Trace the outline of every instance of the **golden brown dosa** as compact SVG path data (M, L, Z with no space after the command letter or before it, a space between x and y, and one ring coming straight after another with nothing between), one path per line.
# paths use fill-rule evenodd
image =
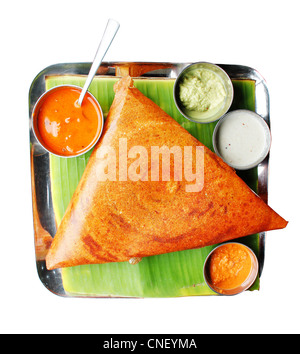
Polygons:
M236 174L234 170L191 135L154 103L133 86L131 77L124 77L115 86L115 98L106 121L102 136L91 156L85 171L68 207L46 258L47 269L89 264L127 261L134 257L143 257L188 249L199 248L256 233L285 227L288 223L260 199ZM186 186L192 184L183 177L179 182L174 177L174 162L171 158L170 181L154 181L150 179L150 163L144 178L149 180L123 181L117 178L125 172L119 162L119 141L126 138L128 151L135 146L143 146L150 156L152 146L183 147L192 146L195 151L197 146L204 147L204 188L199 192L186 192ZM116 151L116 181L99 179L99 171L109 172L111 165L107 165L108 159L106 154L108 146ZM196 156L193 152L193 166L195 170ZM129 166L137 157L127 159Z

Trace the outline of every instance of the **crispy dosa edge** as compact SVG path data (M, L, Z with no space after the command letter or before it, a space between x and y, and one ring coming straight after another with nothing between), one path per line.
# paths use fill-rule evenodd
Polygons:
M228 227L225 233L221 231L223 226L218 219L216 227L217 231L215 237L208 242L201 244L197 238L197 230L192 230L177 237L171 239L163 235L152 235L151 242L143 242L143 240L137 240L137 245L131 247L131 253L124 258L124 254L120 253L120 257L113 252L114 245L111 243L112 252L106 252L106 257L97 259L97 252L102 251L100 244L94 238L89 235L85 235L85 246L92 255L90 257L86 255L81 256L80 249L76 250L78 238L74 238L74 242L65 240L65 229L71 223L78 223L74 219L73 208L76 208L84 184L89 183L95 162L96 152L103 142L107 131L115 129L114 121L118 119L123 107L127 99L127 95L132 95L143 104L158 110L159 114L163 114L164 119L169 118L177 129L181 130L190 137L191 141L196 141L198 145L202 145L169 116L159 108L156 104L140 93L140 91L133 87L133 80L129 77L125 77L116 83L115 87L116 95L108 116L101 139L92 154L85 171L72 199L52 244L46 259L47 269L52 269L90 263L102 263L126 261L133 257L142 257L156 254L172 252L186 249L197 248L225 241L250 234L277 229L286 228L287 222L260 199L235 173L235 171L226 164L216 155L207 148L205 148L205 153L209 160L210 164L207 169L218 168L224 171L228 176L232 183L237 185L237 190L242 189L252 203L255 203L254 208L258 210L263 210L262 216L257 215L257 218L263 218L260 227L254 228L249 227L249 222L245 227L245 232L241 231L237 234L234 227ZM212 205L208 204L207 210L197 213L204 215L214 211ZM121 226L125 227L124 231L126 234L126 225L118 219L115 223L121 223ZM246 209L246 205L242 206Z

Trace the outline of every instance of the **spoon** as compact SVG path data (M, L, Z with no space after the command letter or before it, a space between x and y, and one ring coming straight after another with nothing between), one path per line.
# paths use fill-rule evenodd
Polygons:
M106 26L104 33L98 48L93 62L91 67L87 78L78 100L78 105L81 106L84 97L97 71L114 38L120 26L120 24L116 21L112 19L109 19Z

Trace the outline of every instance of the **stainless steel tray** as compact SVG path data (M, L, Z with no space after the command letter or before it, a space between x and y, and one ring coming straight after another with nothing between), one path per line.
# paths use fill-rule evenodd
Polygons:
M32 189L36 211L34 214L35 222L39 222L46 231L53 237L56 232L56 226L52 203L51 194L49 159L49 155L39 144L36 140L32 131L31 122L31 115L33 107L38 99L45 91L45 77L52 75L87 75L90 69L91 63L67 63L63 64L59 64L48 67L39 73L34 79L31 85L29 93L30 146L31 154L32 182ZM104 62L98 70L98 74L110 76L117 76L129 74L133 77L176 78L183 68L192 63L160 63L138 62L133 63L127 62ZM256 112L261 115L270 127L269 104L269 96L266 83L262 76L254 69L246 66L236 65L227 65L219 64L228 74L231 79L250 79L255 81L256 89ZM67 295L64 290L60 270L47 271L45 261L37 259L36 263L39 277L45 287L55 294L63 296ZM258 194L267 204L268 200L268 175L269 155L258 167ZM259 261L260 276L263 268L265 251L265 233L259 234L259 253L258 257Z

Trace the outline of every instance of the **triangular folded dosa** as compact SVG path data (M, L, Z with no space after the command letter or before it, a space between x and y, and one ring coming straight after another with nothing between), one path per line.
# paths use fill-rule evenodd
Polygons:
M131 77L124 77L115 86L115 98L106 121L102 137L92 153L85 171L68 207L46 258L47 269L87 264L128 261L134 257L143 257L194 248L199 248L255 233L286 227L287 222L262 201L236 174L234 170L191 135L154 103L133 86ZM151 155L151 147L163 147L171 148L175 146L182 148L192 147L194 151L192 157L194 172L196 168L196 147L202 147L204 154L203 160L199 160L200 165L204 160L204 185L201 191L193 192L187 190L192 184L191 180L185 179L181 169L175 168L175 158L170 160L170 180L164 179L161 172L158 181L151 178L151 162L145 160L145 155L135 153L141 151Z

